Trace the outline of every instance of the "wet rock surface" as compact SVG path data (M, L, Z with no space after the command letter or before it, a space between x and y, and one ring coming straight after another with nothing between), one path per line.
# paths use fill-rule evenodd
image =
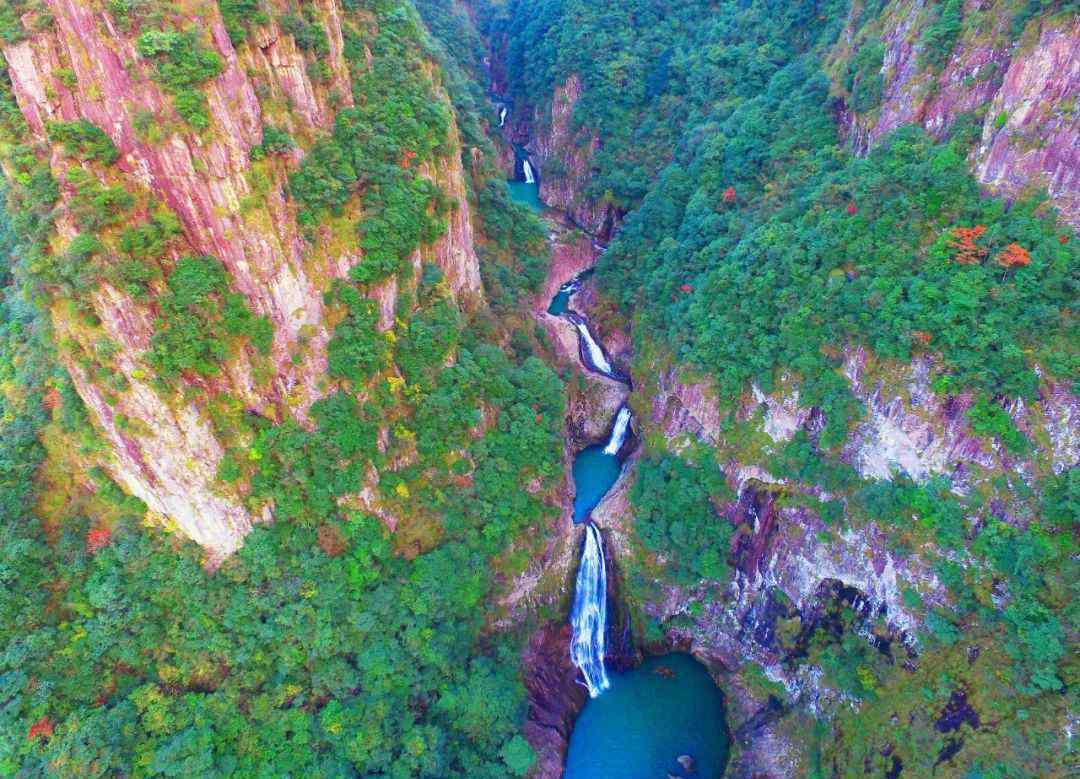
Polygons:
M570 659L571 628L568 623L559 622L547 624L533 635L524 654L522 662L528 694L528 714L524 730L526 737L538 755L538 761L531 775L537 779L558 779L562 777L567 747L574 721L588 698L587 690L578 680L579 672Z

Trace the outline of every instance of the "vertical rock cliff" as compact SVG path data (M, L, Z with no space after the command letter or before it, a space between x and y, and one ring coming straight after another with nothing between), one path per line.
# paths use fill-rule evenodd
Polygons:
M253 512L237 491L214 478L223 454L222 433L210 408L223 402L278 422L290 418L305 423L310 405L328 391L326 346L332 333L323 296L334 278L342 278L365 255L355 234L303 233L286 183L314 142L331 131L338 111L366 98L354 93L352 67L343 54L351 26L376 24L367 18L348 20L338 0L321 0L306 7L302 28L326 43L306 51L283 23L292 9L288 2L247 23L251 31L235 46L216 2L198 2L166 16L171 34L190 35L217 71L196 87L204 102L205 128L184 120L184 95L170 93L164 69L155 70L149 21L118 18L103 7L74 0L47 0L44 13L24 16L22 40L3 45L11 89L27 125L22 142L33 145L61 186L49 255L69 254L87 229L74 214L85 191L113 187L132 202L115 231L166 212L177 222L149 280L150 294L137 295L108 277L90 286L83 295L57 284L48 288L61 359L112 451L107 465L116 480L168 523L218 557L234 552L254 522L271 518L269 506ZM272 340L265 351L238 344L209 376L185 371L176 382L162 382L147 362L163 289L162 271L188 255L217 257L227 273L228 289L239 294L252 315L265 318L272 327ZM450 208L445 235L418 250L414 259L438 263L456 299L474 307L482 298L459 136L452 120L447 144L419 172L440 189ZM57 125L98 127L116 149L110 162L78 156L56 136ZM393 279L369 289L392 322L397 285ZM260 154L271 142L268 126L295 139L279 154ZM435 98L451 109L436 66L430 75ZM352 199L343 218L360 213L363 199Z
M582 92L582 84L578 75L572 75L561 85L556 88L549 102L538 105L532 119L532 140L528 148L538 163L541 171L540 188L541 199L547 204L564 212L575 222L590 232L606 238L612 231L617 214L611 204L596 201L585 195L593 173L593 157L601 143L600 137L587 128L577 128L574 123L574 112Z
M959 4L948 28L942 22L944 4L893 0L875 16L854 5L846 30L832 53L836 87L843 97L842 121L856 149L867 149L904 124L920 124L939 139L953 130L961 120L970 123L979 137L971 159L976 175L993 192L1012 198L1035 187L1044 187L1068 223L1080 226L1080 117L1074 108L1080 93L1080 20L1073 14L1037 17L1018 31L1013 3L969 1ZM951 34L935 35L937 29L952 30Z

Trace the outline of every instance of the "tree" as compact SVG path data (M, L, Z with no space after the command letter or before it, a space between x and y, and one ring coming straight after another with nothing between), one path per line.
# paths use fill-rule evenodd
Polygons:
M1004 267L1009 268L1023 267L1031 264L1031 254L1017 243L1009 243L997 257L997 262Z
M956 250L953 258L957 263L970 265L979 264L986 255L988 250L975 242L986 232L986 226L980 225L971 228L955 227L952 231L952 239L947 244Z

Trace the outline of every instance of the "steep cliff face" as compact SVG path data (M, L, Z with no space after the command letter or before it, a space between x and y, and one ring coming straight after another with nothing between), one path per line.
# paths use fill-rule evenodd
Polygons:
M555 89L550 102L536 107L531 125L532 129L530 141L527 148L540 166L540 196L545 203L566 213L578 224L590 232L605 238L611 234L617 214L611 205L585 196L586 190L593 173L593 157L601 143L600 137L588 129L575 127L573 120L575 108L582 92L582 83L575 74Z
M703 581L690 587L664 584L642 605L646 613L666 626L666 640L699 656L731 693L734 723L744 723L732 769L736 776L785 776L807 771L806 743L796 735L807 710L829 717L844 705L844 694L823 683L819 672L793 661L790 626L798 623L804 637L838 603L855 615L858 634L912 671L922 650L915 637L925 630L923 608L947 608L954 597L938 576L939 551L932 543L897 548L894 526L875 516L841 532L814 507L837 499L825 487L770 473L768 453L803 432L813 438L824 423L817 411L800 404L797 390L781 389L767 395L755 387L735 405L734 416L744 427L735 435L726 410L710 383L668 368L646 381L641 370L634 402L643 437L677 451L702 443L721 451L718 465L738 495L732 503L717 506L716 520L735 528L727 553L733 575L724 586ZM924 358L907 365L877 365L864 349L848 349L844 373L863 408L863 419L851 429L840 455L868 483L911 478L917 485L945 475L954 494L989 493L993 514L1018 528L1028 522L1022 496L995 491L994 482L1011 473L1033 489L1037 476L1066 472L1080 461L1076 421L1080 400L1060 383L1044 382L1037 401L1029 405L1017 402L1005 409L1014 425L1035 444L1021 456L975 433L968 416L970 396L944 397L930 387L931 367ZM629 489L615 488L595 514L616 536L615 545L623 559L639 554ZM784 714L760 687L746 683L761 671L793 708ZM910 592L919 592L915 609Z
M306 420L309 407L328 390L326 347L332 333L322 293L364 255L354 235L347 240L306 240L285 184L313 141L331 129L337 111L354 103L349 64L343 57L343 10L337 0L318 0L311 21L325 35L326 51L316 71L313 52L302 50L274 16L267 16L238 47L231 41L216 2L198 2L176 23L197 26L203 45L221 60L219 72L201 85L209 126L200 130L183 121L140 45L138 30L122 24L106 10L74 0L48 0L49 26L26 18L27 38L3 47L13 92L32 136L24 140L39 144L62 188L53 250L60 253L83 231L68 215L76 194L71 171L79 167L101 183L134 192L139 203L125 220L146 219L155 201L163 203L180 224L161 261L166 266L185 255L211 255L222 262L230 284L255 315L268 318L274 335L266 356L247 346L234 351L213 377L184 374L178 386L165 387L146 365L161 288L142 300L106 281L97 285L75 313L62 291L53 290L53 317L64 361L77 389L113 449L108 466L116 479L155 513L218 557L234 552L253 522L271 518L269 507L254 514L237 493L214 479L224 448L207 405L221 398L272 420ZM455 296L467 306L480 303L480 282L457 130L452 125L445 155L424 165L421 174L435 183L452 204L447 233L415 256L439 264ZM75 159L50 132L51 123L84 120L103 130L118 152L114 164ZM123 388L103 388L101 379L85 368L85 356L102 337L114 344L106 369L122 377ZM263 145L265 124L286 130L296 141L287 153L256 161L253 150ZM397 284L393 279L370 292L380 303L384 327L393 321ZM436 88L437 99L449 105L446 93Z
M1080 92L1080 20L1069 14L1033 19L1021 35L1015 35L1013 3L967 0L955 22L960 32L944 39L926 34L939 21L940 5L898 0L888 3L877 17L865 22L862 6L854 6L847 28L832 54L832 66L836 68L836 89L844 95L841 119L856 149L865 150L904 124L920 124L939 139L951 131L961 118L970 117L980 129L971 161L978 178L993 192L1011 197L1036 187L1044 187L1067 223L1080 226L1080 116L1074 108Z

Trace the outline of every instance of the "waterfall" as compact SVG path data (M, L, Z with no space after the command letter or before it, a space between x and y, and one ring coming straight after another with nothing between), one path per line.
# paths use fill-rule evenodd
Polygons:
M533 169L529 160L524 158L523 163L523 172L525 179L525 183L531 184L535 183L535 179Z
M571 618L573 633L571 648L571 659L582 672L591 697L596 697L610 686L604 665L607 606L606 573L602 539L598 528L590 522L586 527L586 538L576 582L576 589Z
M582 283L580 277L576 276L575 277L561 285L558 290L559 293L575 294L579 289Z
M575 316L571 319L586 347L588 355L593 366L600 372L610 377L614 377L612 367L600 346L593 337L585 319L579 316Z
M499 126L501 129L504 125L508 110L506 106L501 106L499 113Z
M609 442L604 448L603 453L607 455L616 455L621 448L625 440L631 419L632 413L628 406L623 405L618 412Z

